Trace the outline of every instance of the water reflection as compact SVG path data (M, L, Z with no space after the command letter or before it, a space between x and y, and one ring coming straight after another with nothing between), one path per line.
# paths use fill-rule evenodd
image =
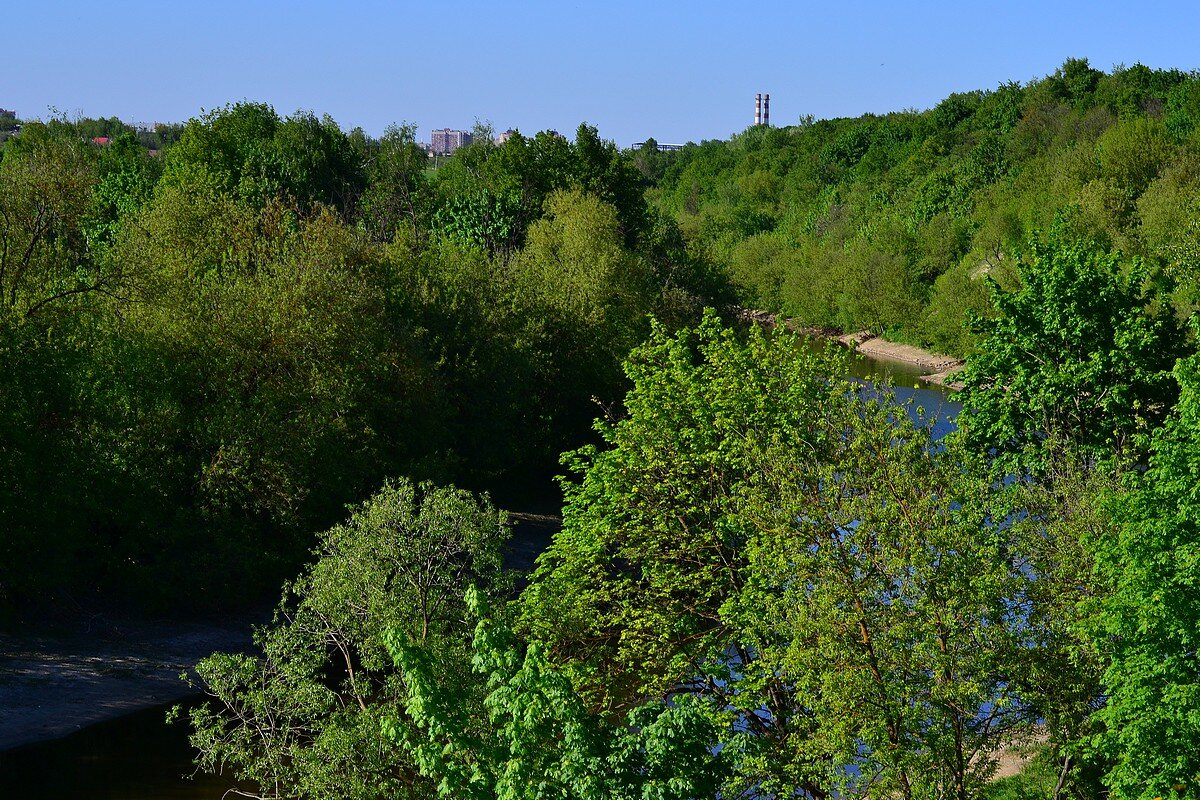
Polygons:
M915 412L919 409L925 419L934 421L933 432L935 440L954 430L954 422L962 406L952 398L952 392L945 387L922 382L921 378L931 372L907 363L848 355L848 372L851 377L872 383L890 386L898 402L906 405ZM808 339L808 346L816 350L821 350L830 345L826 340Z

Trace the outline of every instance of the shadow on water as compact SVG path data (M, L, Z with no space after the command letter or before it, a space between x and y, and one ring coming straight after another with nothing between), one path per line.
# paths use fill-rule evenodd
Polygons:
M201 774L193 776L192 750L187 741L189 727L183 722L168 725L164 719L170 706L161 706L93 725L62 739L25 746L0 753L0 796L7 800L79 800L219 800L234 783L231 778ZM203 701L200 697L182 703L186 709Z

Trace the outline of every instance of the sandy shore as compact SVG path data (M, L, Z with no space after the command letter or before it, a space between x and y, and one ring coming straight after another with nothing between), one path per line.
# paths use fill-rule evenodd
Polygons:
M954 357L936 353L910 345L891 342L875 336L866 331L836 337L844 345L855 348L857 352L868 358L894 361L914 365L924 370L929 370L929 374L921 376L922 382L956 388L960 386L954 382L953 377L964 365L963 360Z
M835 340L868 358L902 363L912 365L929 372L919 378L922 382L954 388L961 388L954 380L954 375L964 366L964 361L955 357L932 352L915 346L891 342L876 336L868 331L844 334L837 331L809 326L789 318L780 319L773 313L759 310L741 309L738 314L743 320L770 327L781 325L791 331L818 338Z

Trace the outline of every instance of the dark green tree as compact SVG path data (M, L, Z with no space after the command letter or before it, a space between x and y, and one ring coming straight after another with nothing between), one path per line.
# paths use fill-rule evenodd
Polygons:
M163 183L167 186L210 186L259 208L274 200L287 200L307 212L312 203L321 203L337 210L345 219L350 217L363 186L362 168L346 134L328 117L318 120L313 114L302 111L282 120L270 105L243 102L226 107L189 122L178 142L169 149L164 166Z
M1003 469L1038 470L1048 466L1047 442L1066 443L1093 458L1127 460L1143 453L1143 437L1165 418L1178 393L1170 370L1185 350L1185 337L1170 308L1164 305L1143 264L1054 233L1043 242L1034 242L1019 264L1021 289L1006 293L993 286L994 317L976 316L972 324L980 343L961 374L963 412L959 419L964 436L975 449L995 456Z
M508 533L503 517L485 499L454 489L400 480L388 483L368 501L354 508L348 521L322 534L314 553L317 559L297 580L287 585L273 623L255 632L260 655L213 654L196 667L205 690L217 703L191 711L192 739L202 769L231 771L236 778L254 781L263 798L429 798L435 786L422 777L406 749L382 735L382 724L413 731L416 720L407 714L408 682L393 664L386 643L401 644L427 659L428 679L449 695L479 698L477 679L470 674L464 595L472 585L488 596L502 597L507 587L501 568L502 549Z

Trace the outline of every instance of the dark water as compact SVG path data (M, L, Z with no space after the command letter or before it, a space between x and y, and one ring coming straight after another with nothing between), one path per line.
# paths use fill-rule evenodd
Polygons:
M187 727L183 722L169 725L164 722L169 705L135 713L91 726L60 740L32 745L0 753L0 798L7 800L83 800L217 800L234 784L229 778L200 774L192 777L191 751L187 742Z
M194 773L185 724L165 724L165 707L143 711L93 726L65 738L0 753L0 800L88 798L94 800L219 800L234 783L228 778ZM906 364L856 359L850 364L850 374L865 381L890 383L897 399L935 421L935 434L942 435L953 429L953 420L960 408L941 387L928 387L918 382L923 371ZM525 533L526 543L518 542L514 561L525 557L531 564L534 554L548 542L549 534L535 526Z

